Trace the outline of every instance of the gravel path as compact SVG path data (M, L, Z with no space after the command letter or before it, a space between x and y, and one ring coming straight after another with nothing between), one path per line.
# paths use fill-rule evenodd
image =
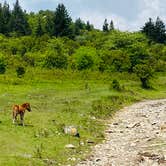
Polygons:
M161 100L147 101L137 103L131 106L123 108L122 110L118 112L108 125L106 132L106 140L101 144L96 145L93 150L92 153L88 159L79 163L77 166L158 166L158 165L162 166L166 166L166 99Z

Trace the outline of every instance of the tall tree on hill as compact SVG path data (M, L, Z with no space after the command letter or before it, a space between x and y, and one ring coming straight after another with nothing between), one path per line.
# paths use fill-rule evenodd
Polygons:
M87 21L86 26L85 25L86 30L90 31L94 28L92 24L91 25L89 21Z
M104 20L103 28L103 32L108 32L109 30L107 19Z
M10 32L9 21L10 23L11 13L10 9L9 4L8 5L6 1L5 1L2 8L2 14L3 20L2 18L3 28L3 32L4 34L8 34Z
M153 18L149 18L149 20L150 21L146 22L141 31L143 32L141 33L145 33L147 37L149 37L152 41L154 39L155 35L155 25L152 19Z
M0 21L1 19L0 24L0 33L3 33L3 22L2 9L2 4L0 2Z
M166 31L165 26L162 20L158 17L157 18L155 24L155 38L156 42L161 43L165 43L166 41Z
M53 34L58 37L58 36L62 37L63 36L71 37L72 35L72 31L71 27L72 21L71 17L70 17L66 8L63 4L59 4L57 8L56 8L54 20L54 30Z
M44 28L46 33L51 36L53 35L54 25L53 20L50 16L46 16L46 20L45 27Z
M162 20L158 17L157 18L155 24L150 17L149 20L149 21L144 24L146 25L142 28L141 32L142 30L142 33L145 33L148 38L149 36L149 39L158 43L165 43L166 41L166 31L165 26Z
M79 17L75 22L74 28L75 26L74 30L75 28L75 35L80 35L81 31L81 30L85 29L85 24Z
M44 34L41 23L41 18L39 17L37 22L37 26L35 32L35 36L39 36L38 37L43 35Z
M20 1L16 0L16 3L14 5L14 9L13 9L11 18L10 23L11 28L12 32L13 32L20 36L21 35L29 35L31 33L29 25L26 17L26 13L24 12L23 11L20 5L19 6L19 2Z
M8 34L9 30L10 32L9 23L11 15L11 13L9 7L9 6L6 2L6 0L3 5L0 3L0 33L5 34L5 35Z
M109 30L111 31L114 30L114 24L112 19L109 26Z

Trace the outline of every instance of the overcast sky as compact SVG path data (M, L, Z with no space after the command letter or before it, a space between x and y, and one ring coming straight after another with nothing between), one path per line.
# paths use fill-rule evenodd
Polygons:
M139 30L140 26L141 28L150 16L152 18L155 20L158 15L166 24L166 0L19 0L20 4L24 10L25 9L28 12L32 11L35 12L46 9L55 10L57 6L59 3L63 3L66 7L70 15L73 19L74 20L79 17L85 21L89 20L96 28L100 28L101 29L105 18L108 18L107 19L109 23L112 19L116 28L121 30L125 30L132 31ZM12 8L15 1L15 0L6 0L10 5ZM2 2L3 4L4 0L0 0L1 4Z

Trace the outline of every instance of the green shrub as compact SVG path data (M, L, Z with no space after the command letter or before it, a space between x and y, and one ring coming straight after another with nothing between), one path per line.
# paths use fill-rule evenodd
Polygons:
M80 48L76 50L75 54L73 56L73 61L74 65L72 66L75 66L78 70L93 69L98 69L99 63L100 61L98 56L97 55L96 49L92 47L80 47Z
M140 80L142 84L142 87L146 89L150 88L151 86L150 87L150 82L149 82L152 77L153 77L154 71L152 67L150 65L146 64L139 64L134 67L134 72L136 73Z
M114 79L112 82L111 87L115 90L120 91L121 89L120 84L118 80Z
M67 68L68 61L68 57L67 50L66 51L64 44L62 43L64 42L59 39L54 38L50 40L46 48L47 48L45 54L44 62L44 66L48 68L55 68L62 69Z
M5 61L3 57L0 57L0 74L4 74L6 71L6 65Z
M21 78L25 73L25 68L21 66L19 66L19 68L18 66L16 70L17 76L17 77Z
M67 55L65 54L58 54L57 52L53 51L48 51L46 54L45 58L44 59L44 67L51 68L49 69L53 68L57 68L60 69L67 68L68 58L67 60Z

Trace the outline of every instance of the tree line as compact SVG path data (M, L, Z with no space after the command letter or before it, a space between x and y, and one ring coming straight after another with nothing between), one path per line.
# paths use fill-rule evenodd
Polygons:
M52 36L61 37L65 36L73 39L84 31L89 31L94 30L94 26L88 21L86 23L79 18L74 21L73 21L68 12L64 4L58 4L57 8L53 11L47 10L45 11L41 10L37 13L32 12L28 14L25 10L22 9L19 3L19 0L16 0L16 1L12 10L11 10L9 5L5 0L4 4L0 4L0 33L1 33L7 36L23 36L28 35L41 36L45 34ZM140 31L146 35L151 41L154 41L158 43L165 43L166 41L166 30L165 25L162 20L158 17L157 18L155 22L150 18L149 19L141 29ZM105 19L103 25L103 32L108 32L115 29L114 24L112 19L109 24L107 19Z
M0 4L0 33L4 34L7 36L22 36L27 35L42 36L43 34L47 34L51 36L61 37L64 36L71 38L72 38L76 35L80 34L82 30L86 30L89 31L93 29L94 28L92 24L88 21L85 23L79 17L74 23L68 13L67 9L66 8L63 4L59 4L56 9L55 11L45 10L47 11L42 11L42 10L37 13L32 12L28 14L21 7L18 0L16 0L16 1L12 10L10 10L10 7L5 0L4 4Z

